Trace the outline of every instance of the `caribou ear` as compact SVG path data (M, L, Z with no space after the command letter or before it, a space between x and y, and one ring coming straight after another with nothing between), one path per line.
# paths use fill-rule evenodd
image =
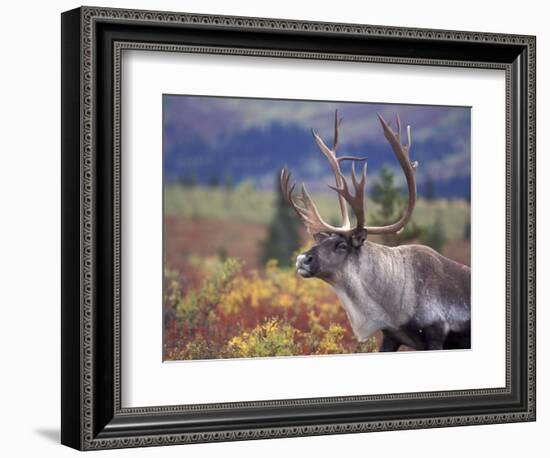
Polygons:
M357 248L361 247L364 243L367 237L367 232L366 228L361 228L356 230L355 230L351 237L351 241L353 246Z

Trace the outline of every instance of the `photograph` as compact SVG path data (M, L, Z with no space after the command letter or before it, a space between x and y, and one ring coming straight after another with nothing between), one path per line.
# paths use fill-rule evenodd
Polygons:
M162 94L163 173L163 361L173 361L348 354L424 350L467 350L471 348L470 269L471 107L314 100L269 99L172 94Z

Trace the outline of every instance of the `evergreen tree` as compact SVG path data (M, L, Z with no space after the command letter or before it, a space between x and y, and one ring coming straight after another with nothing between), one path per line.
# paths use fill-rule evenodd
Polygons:
M193 187L197 185L197 178L196 173L188 174L190 173L185 173L184 175L179 177L177 181L178 181L179 185L183 187L189 188Z
M208 186L212 188L216 188L220 186L220 178L218 174L215 173L211 175L208 182Z
M231 172L227 172L224 174L224 178L223 180L225 189L230 191L233 190L234 186L235 185L233 175L232 176Z
M189 180L189 187L195 187L198 185L199 181L198 176L196 172L194 172L190 175Z
M379 173L378 177L373 186L372 191L372 200L380 206L379 211L374 216L378 225L380 220L382 226L383 225L388 224L395 214L401 192L400 188L394 185L394 175L388 167L384 166Z
M300 234L299 236L300 223L297 216L291 207L285 200L279 186L279 177L277 174L275 185L276 194L275 211L273 219L269 226L267 237L262 243L261 260L263 264L271 259L276 259L281 266L290 266L294 264L293 254L299 249L300 245Z
M434 200L436 195L435 188L434 180L432 178L431 174L428 174L426 179L425 182L425 199L429 201L430 201Z
M378 204L378 210L369 216L370 220L368 225L379 226L384 226L394 223L399 216L404 210L407 204L407 200L400 187L394 184L394 174L390 169L384 166L381 170L373 186L371 196L371 200ZM382 236L382 240L384 244L394 246L404 242L422 237L422 230L415 222L409 222L399 234L387 234Z
M463 236L465 240L470 240L471 234L471 226L470 219L469 219L465 222L463 232Z
M435 250L440 252L446 242L446 238L442 220L441 213L438 213L435 220L433 225L427 229L421 239L424 244L429 246Z

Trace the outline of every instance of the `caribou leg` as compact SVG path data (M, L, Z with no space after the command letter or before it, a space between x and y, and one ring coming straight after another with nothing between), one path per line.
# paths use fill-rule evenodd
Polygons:
M444 325L441 323L435 323L431 325L424 328L423 331L427 350L443 350L444 343L446 338L446 333L444 329Z
M396 339L391 335L383 330L383 338L382 343L379 349L379 352L394 352L398 350L401 344L401 342Z

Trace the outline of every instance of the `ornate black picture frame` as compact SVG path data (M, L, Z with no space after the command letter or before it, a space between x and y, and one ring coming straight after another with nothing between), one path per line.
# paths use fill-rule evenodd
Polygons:
M62 444L82 450L405 429L527 421L535 419L535 37L528 36L239 17L234 17L82 7L62 14ZM121 407L120 298L120 209L120 56L123 49L351 61L500 69L506 72L506 289L506 384L504 388L346 397L131 408Z

